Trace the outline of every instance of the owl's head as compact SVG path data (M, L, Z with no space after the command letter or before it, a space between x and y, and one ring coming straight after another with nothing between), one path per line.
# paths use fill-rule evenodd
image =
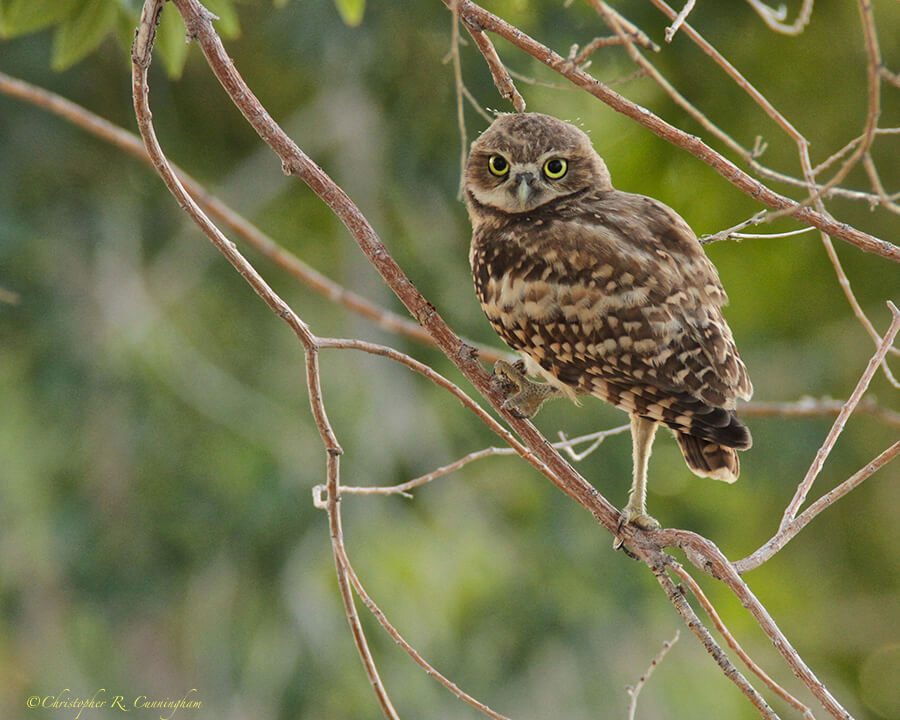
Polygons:
M611 189L610 177L604 162L594 150L588 136L575 126L550 116L537 113L501 114L471 146L465 173L466 198L472 212L474 202L508 213L528 212L559 198L577 193L587 188L595 190Z

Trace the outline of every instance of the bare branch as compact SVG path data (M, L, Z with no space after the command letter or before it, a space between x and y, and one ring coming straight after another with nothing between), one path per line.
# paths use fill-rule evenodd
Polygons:
M464 176L468 147L463 100L465 87L463 82L459 49L460 43L459 28L458 3L454 3L451 9L453 15L452 24L450 57L453 69L456 95L457 124L461 139L460 160L460 180L456 198L461 200L463 196Z
M487 36L479 27L466 24L466 28L472 37L483 56L491 72L494 83L499 93L511 103L517 112L525 112L526 105L524 100L517 90L508 71L500 59L493 44Z
M890 301L888 305L892 313L893 320L885 336L862 375L851 395L845 403L803 480L798 487L794 497L785 510L779 531L783 531L795 518L807 495L851 414L859 402L897 334L900 329L900 312Z
M734 563L735 568L741 573L754 569L765 562L781 549L813 519L821 512L854 489L885 465L900 454L900 440L892 445L852 476L814 502L809 507L780 530L777 534L751 555Z
M556 449L564 449L569 456L573 461L580 462L594 452L602 443L608 437L630 430L630 425L623 425L615 428L572 439L568 439L562 431L558 433L562 442L553 444ZM591 444L584 450L579 452L574 449L574 446L590 440Z
M742 416L750 417L755 416L809 417L825 415L838 415L846 402L829 398L818 399L807 397L794 402L766 402L754 401L742 405L740 411ZM856 415L867 414L883 422L896 427L900 427L900 413L881 407L873 398L863 398L859 403L854 411Z
M792 671L813 694L832 717L842 720L849 720L853 717L836 699L802 659L766 609L739 574L735 565L728 561L718 548L709 540L689 531L673 529L662 529L652 534L654 541L666 547L673 546L681 548L693 565L725 583L751 615L785 660ZM644 545L640 544L635 549L639 554L644 552ZM673 562L669 556L665 556L667 563ZM669 579L663 570L662 575ZM661 583L659 574L654 570Z
M416 650L399 632L368 594L352 567L346 553L346 550L342 543L340 550L342 565L350 580L353 587L357 594L373 615L391 637L429 676L433 677L457 697L495 720L509 720L506 716L502 715L463 691L454 683L428 663Z
M786 8L782 4L777 10L767 5L761 0L747 0L751 6L771 29L784 35L799 35L809 23L814 5L814 0L804 0L797 17L790 25L784 24L787 14Z
M661 650L653 659L648 667L635 684L634 686L627 686L626 691L629 696L630 700L627 716L628 720L634 720L637 707L638 696L655 669L662 661L680 637L680 632L677 629L672 639L664 642Z
M492 446L470 453L455 461L409 481L391 486L342 486L342 492L349 494L372 495L386 495L399 494L411 498L409 491L462 468L471 463L486 457L522 454L516 447L496 447ZM606 437L630 430L630 425L624 425L619 427L573 438L567 438L560 432L561 441L551 444L556 450L565 450L574 460L579 461L597 449ZM577 453L572 449L575 445L593 441L589 448L581 453Z
M844 269L830 238L824 235L821 238L830 262L834 268L839 284L854 314L877 346L881 344L882 339L862 309L856 298ZM883 360L881 366L884 374L890 383L896 388L900 388L900 384L891 372L886 360ZM900 351L891 346L886 350L890 355L900 355Z
M682 9L677 15L671 25L665 29L665 40L670 43L673 39L675 34L684 23L695 5L696 0L687 0L687 1Z

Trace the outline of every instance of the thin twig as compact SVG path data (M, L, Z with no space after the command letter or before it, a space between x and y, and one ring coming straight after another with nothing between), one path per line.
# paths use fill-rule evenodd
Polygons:
M522 453L514 447L499 447L491 446L468 454L450 463L409 481L391 486L342 486L342 492L350 494L371 495L389 495L398 494L411 498L409 491L462 468L475 461L492 456L507 456ZM606 437L630 430L630 424L607 430L572 438L565 438L561 432L562 441L551 444L556 450L565 450L575 460L581 460L596 449ZM574 453L573 446L586 442L592 442L588 449L581 453Z
M769 233L744 233L736 232L732 233L732 237L740 239L765 239L791 237L795 236L816 230L813 226L789 231Z
M391 637L429 676L433 677L457 697L495 720L510 720L507 717L495 711L472 696L466 693L455 683L438 671L424 659L421 655L400 633L370 596L365 589L351 565L346 553L346 549L342 544L341 549L342 565L349 578L354 590L379 623Z
M662 661L678 640L681 632L677 629L672 639L664 642L661 650L652 660L648 667L635 684L634 686L626 686L626 692L630 698L627 719L634 720L637 708L638 696L655 669Z
M881 201L881 206L896 214L900 214L900 204L897 204L892 197L888 195L884 187L874 161L869 151L864 155L862 162L873 188Z
M761 224L765 222L768 211L763 210L756 213L751 217L733 226L710 235L705 235L699 238L700 244L707 244L730 239L734 233L747 227Z
M842 408L805 476L799 485L793 498L786 508L779 528L781 532L794 520L824 464L845 426L847 421L864 394L871 380L900 329L900 311L889 301L888 306L891 311L893 319L881 343L871 359L852 393Z
M606 439L611 436L630 430L630 425L626 424L606 431L602 431L571 439L567 438L563 432L559 431L560 442L553 445L556 449L564 449L569 457L574 461L580 462L594 452L602 443ZM590 444L584 451L575 451L574 446L584 442L590 442Z
M665 39L668 44L673 40L675 34L684 23L695 5L696 0L687 0L687 1L682 9L675 18L671 25L665 29Z
M773 416L790 417L815 417L825 415L838 415L846 401L825 398L817 399L808 397L792 402L768 402L754 401L741 405L740 414L746 417L769 417ZM900 413L880 406L873 398L864 397L854 410L854 415L867 414L885 423L900 428Z
M519 113L525 112L526 103L516 88L508 71L501 61L493 44L485 33L480 29L467 24L466 28L485 60L491 72L494 84L501 96L507 99Z
M761 547L749 556L733 564L739 573L745 573L758 567L764 563L780 550L821 512L854 489L885 465L900 454L900 441L897 441L849 478L825 494L814 502Z
M823 234L821 239L829 260L833 267L840 286L854 314L877 346L881 343L882 339L863 310L857 299L831 239ZM900 384L891 372L886 360L883 360L881 366L884 374L888 381L896 388L900 389ZM895 356L900 355L900 350L892 346L886 351Z
M461 141L460 156L460 176L457 199L461 200L463 196L465 177L465 170L468 147L463 99L465 86L463 82L459 49L460 43L458 7L458 1L453 3L451 8L452 14L451 44L450 55L452 62L456 95L456 105L457 123Z
M810 20L815 0L804 0L796 19L789 25L784 23L787 12L784 5L780 5L777 10L767 5L760 0L747 0L751 6L771 29L784 35L800 35Z

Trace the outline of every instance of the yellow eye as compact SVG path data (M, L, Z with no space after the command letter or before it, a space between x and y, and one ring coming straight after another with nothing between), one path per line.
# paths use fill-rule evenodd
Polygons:
M557 180L563 177L567 171L567 160L560 158L551 158L544 163L543 170L544 174L551 180Z
M491 155L488 162L490 172L497 177L501 177L507 175L509 172L509 164L503 156L499 155Z

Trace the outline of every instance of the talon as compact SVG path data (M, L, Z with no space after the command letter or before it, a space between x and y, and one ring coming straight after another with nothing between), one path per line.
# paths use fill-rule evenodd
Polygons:
M630 524L635 526L644 531L651 531L659 528L660 524L657 520L649 515L643 510L626 506L621 512L618 526L619 532L625 524Z
M642 509L627 506L621 511L617 527L617 535L614 540L613 545L613 550L618 550L622 548L625 538L621 535L623 527L627 524L632 525L643 531L651 531L659 528L660 524L657 520L649 515Z
M524 361L520 360L514 363L501 360L496 362L493 369L492 384L500 391L508 396L500 406L518 418L527 419L533 418L546 400L559 396L561 391L548 384L532 382L526 378Z

